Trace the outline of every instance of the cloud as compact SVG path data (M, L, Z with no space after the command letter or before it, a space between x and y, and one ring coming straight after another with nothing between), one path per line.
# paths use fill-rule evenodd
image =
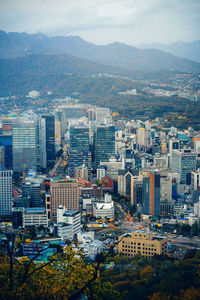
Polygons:
M143 42L170 42L181 39L186 40L199 39L200 7L199 0L134 0L75 0L71 1L67 0L5 0L0 0L0 26L2 30L35 33L39 32L51 35L80 35L94 43L103 44L117 40L131 44Z

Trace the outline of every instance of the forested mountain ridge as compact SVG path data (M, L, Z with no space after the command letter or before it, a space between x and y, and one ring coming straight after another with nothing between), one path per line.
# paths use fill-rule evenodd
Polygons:
M196 73L200 72L200 63L177 57L173 55L157 49L141 49L121 43L117 42L103 46L98 46L88 42L77 36L71 36L65 37L61 36L53 37L48 37L42 34L12 33L7 33L3 31L0 31L0 58L15 58L21 56L25 56L33 54L38 55L45 55L50 54L61 55L65 54L79 57L103 64L118 67L125 69L137 71L149 71L170 70L174 70L182 72L192 72Z

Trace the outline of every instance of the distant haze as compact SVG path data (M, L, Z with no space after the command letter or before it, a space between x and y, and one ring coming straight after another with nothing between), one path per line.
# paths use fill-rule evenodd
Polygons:
M66 36L71 35L78 35L86 40L96 44L107 44L116 41L122 42L131 45L137 45L143 43L171 43L180 40L187 41L191 41L200 39L199 33L200 23L200 0L33 0L0 0L0 29L9 32L43 33L51 36L62 35Z

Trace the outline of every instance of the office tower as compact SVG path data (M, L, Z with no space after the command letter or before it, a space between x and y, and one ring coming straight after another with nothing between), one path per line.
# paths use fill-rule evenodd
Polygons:
M5 165L5 146L0 146L0 167L3 167L4 169Z
M191 182L191 172L195 170L196 170L197 162L197 155L195 151L190 149L181 149L177 150L173 150L172 152L171 169L173 173L179 173L180 175L180 183L183 184L190 184Z
M141 159L138 154L139 153L131 149L125 149L124 153L123 154L123 168L125 169L129 169L129 168L133 169L134 168L138 170L142 167L142 163Z
M95 121L96 120L95 109L94 108L92 109L88 109L88 120L91 121Z
M70 128L70 151L84 151L89 152L89 129L88 127L72 126Z
M76 180L68 179L65 180L55 180L51 181L50 188L50 219L54 221L58 220L57 219L57 209L60 205L64 206L67 210L78 210L79 208L79 188L78 181Z
M54 116L49 116L45 115L41 117L40 122L40 133L39 131L40 137L40 146L41 164L42 168L52 168L54 164L55 160L55 131Z
M55 151L57 152L59 151L62 140L61 137L61 122L57 121L55 123Z
M68 161L68 175L71 177L75 177L75 170L80 167L84 165L83 164L87 167L88 171L88 175L90 178L91 172L91 152L81 151L70 151Z
M35 120L32 119L27 117L18 117L14 119L13 120L13 148L12 146L13 154L13 171L16 172L22 172L30 170L28 169L32 169L36 170L37 166L37 135L36 124Z
M138 178L133 178L131 184L131 204L137 207L138 206L142 207L143 195L143 183L142 179Z
M192 171L191 174L191 191L193 191L200 190L200 169L199 169L195 171Z
M154 216L159 217L160 215L160 174L157 172L152 172L143 178L143 213L145 214Z
M94 152L95 164L95 168L99 167L100 161L109 161L109 159L111 156L115 156L115 126L111 125L102 125L97 127L95 132L94 139Z
M3 216L11 215L12 211L12 171L1 168L0 169L0 215Z
M161 174L160 181L160 201L162 202L166 201L170 203L171 203L172 199L172 176L162 175Z
M27 198L30 197L30 207L39 207L43 206L41 195L41 185L37 183L32 183L28 181L27 182L23 182L22 187L22 196L23 198Z
M172 154L172 151L175 150L179 149L180 147L180 141L173 138L174 139L170 139L169 142L169 153Z
M65 133L68 127L68 123L73 120L80 119L83 115L83 107L84 106L75 104L76 105L70 104L67 105L58 107L55 112L55 121L61 123L61 137L64 138Z
M144 127L140 127L139 129L138 127L137 134L137 142L138 146L143 147L141 146L145 146L147 145L146 136L146 131Z
M135 167L135 155L134 150L130 149L125 149L124 154L123 161L124 165L123 167L124 169L128 168L132 168L131 169Z
M10 169L12 169L12 121L10 118L6 117L7 118L2 118L2 126L0 129L0 146L3 146L4 148L4 154L5 168Z
M127 196L131 196L131 183L134 178L134 177L138 175L138 171L136 170L126 169L128 170L119 170L118 175L118 193L121 195Z

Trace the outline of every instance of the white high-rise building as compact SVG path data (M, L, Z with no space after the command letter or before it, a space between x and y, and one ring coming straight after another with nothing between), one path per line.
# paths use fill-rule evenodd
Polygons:
M2 168L0 168L0 215L10 215L12 212L12 171L10 170L6 170Z

